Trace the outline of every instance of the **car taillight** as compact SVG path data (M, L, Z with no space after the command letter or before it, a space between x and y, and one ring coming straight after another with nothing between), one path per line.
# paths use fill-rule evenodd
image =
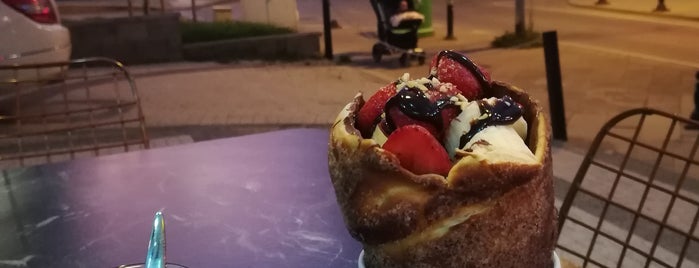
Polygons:
M49 0L2 0L3 2L12 7L33 20L39 23L53 24L58 22L57 19L56 13L54 10L53 6Z

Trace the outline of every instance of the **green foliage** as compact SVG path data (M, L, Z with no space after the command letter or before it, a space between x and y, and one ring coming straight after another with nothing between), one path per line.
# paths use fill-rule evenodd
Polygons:
M338 55L337 62L337 64L350 64L352 62L352 58L348 55L344 54L340 54L342 55Z
M521 48L527 48L538 47L542 46L542 38L540 33L528 30L523 33L519 35L515 34L516 33L507 32L501 36L497 37L492 41L491 46L499 48L508 48L512 47Z
M180 30L183 44L231 39L272 35L293 33L294 31L290 29L266 24L246 22L236 21L230 22L180 22Z

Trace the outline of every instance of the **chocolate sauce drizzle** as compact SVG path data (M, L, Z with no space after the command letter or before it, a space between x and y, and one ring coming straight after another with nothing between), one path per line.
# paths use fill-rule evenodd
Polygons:
M440 114L443 109L450 106L455 106L454 102L453 102L448 99L442 99L438 100L433 104L421 89L415 88L403 87L398 93L388 100L384 108L384 112L386 115L386 122L389 133L396 129L396 126L388 112L392 107L398 107L401 112L407 116L413 119L429 123L437 129L442 129L443 125L443 122Z
M478 120L471 127L470 131L460 137L460 141L459 148L463 148L477 133L489 126L512 124L520 118L523 114L523 109L521 105L517 103L509 96L506 95L502 98L495 100L495 105L492 105L484 100L478 101L481 115L486 117Z
M448 107L459 106L449 99L440 99L433 104L424 92L418 88L406 87L400 89L398 93L389 99L384 107L385 120L386 124L382 125L379 117L375 123L386 133L392 133L396 128L395 123L389 114L389 110L397 106L401 112L407 116L413 119L429 123L437 129L443 129L443 122L440 114L442 110ZM472 126L469 132L461 136L459 148L463 148L476 134L489 126L512 124L522 116L523 112L522 106L514 101L511 97L505 96L495 101L495 106L483 100L478 101L481 114L486 116L476 121ZM440 60L444 57L454 60L466 68L473 75L480 85L483 90L491 90L491 85L487 78L473 62L465 56L452 51L443 51L438 54L436 66L439 66ZM431 74L428 79L439 78L435 75ZM424 85L428 88L432 88L431 82Z
M398 94L389 99L384 108L384 112L388 115L388 110L397 105L404 114L413 119L429 123L437 129L442 129L443 125L440 115L441 110L449 106L456 106L452 101L446 100L439 100L434 104L430 102L428 97L420 90L416 88L405 88L400 90ZM437 67L443 57L449 58L454 60L466 68L476 79L479 83L482 89L490 89L490 84L487 78L480 70L475 63L465 56L452 51L443 51L438 54L436 65ZM386 116L386 127L390 134L396 127L390 116ZM431 82L424 85L428 88L432 88ZM430 80L437 76L431 74L428 79Z

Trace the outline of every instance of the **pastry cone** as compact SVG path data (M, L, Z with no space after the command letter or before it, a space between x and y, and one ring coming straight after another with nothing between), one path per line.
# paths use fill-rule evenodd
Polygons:
M528 267L543 268L552 267L551 255L556 237L556 215L554 203L550 149L550 128L540 106L521 90L501 82L494 82L484 94L489 97L501 97L507 94L523 106L529 134L523 143L530 149L531 157L509 157L503 143L475 137L466 150L457 150L457 158L447 177L433 174L415 175L401 166L396 156L384 150L373 139L364 139L355 127L355 118L364 101L360 94L342 110L331 129L329 148L329 169L336 196L350 234L364 245L366 267L477 267L481 268Z

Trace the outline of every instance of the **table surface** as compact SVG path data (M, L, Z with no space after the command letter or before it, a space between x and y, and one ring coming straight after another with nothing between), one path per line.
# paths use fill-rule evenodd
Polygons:
M163 211L166 223L168 261L192 267L356 267L361 244L352 239L345 228L329 177L327 165L328 131L315 129L288 130L72 161L3 171L0 186L0 267L91 267L114 267L120 264L143 262L155 211Z

